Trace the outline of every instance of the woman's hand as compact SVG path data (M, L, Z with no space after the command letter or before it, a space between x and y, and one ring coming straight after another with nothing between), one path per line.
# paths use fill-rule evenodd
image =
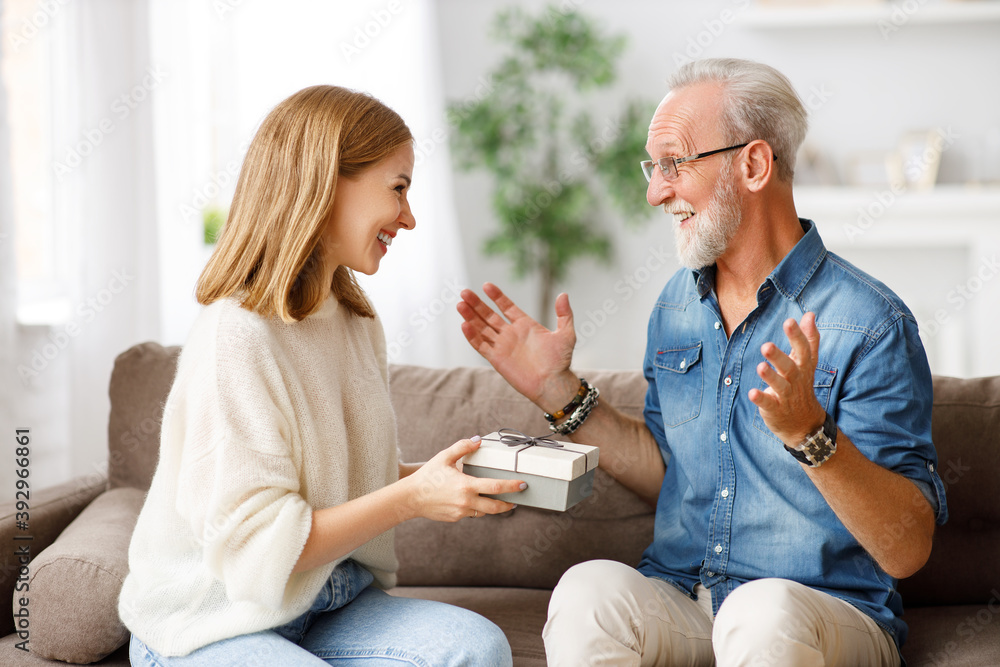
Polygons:
M560 293L555 302L557 321L556 331L550 331L525 313L495 285L486 282L482 290L492 299L503 315L497 313L470 290L463 290L457 308L463 318L462 331L469 342L517 391L544 409L551 411L557 410L570 400L579 387L579 380L569 371L576 338L568 295Z
M484 497L479 494L497 494L521 491L528 486L521 480L482 479L463 474L460 459L480 447L479 437L475 435L474 439L461 440L439 453L419 469L398 482L407 486L408 508L412 517L423 517L438 521L454 522L463 518L502 513L513 509L515 505L504 501Z

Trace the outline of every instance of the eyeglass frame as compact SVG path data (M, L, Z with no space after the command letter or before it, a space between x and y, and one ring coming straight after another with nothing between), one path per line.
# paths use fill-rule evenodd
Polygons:
M671 181L677 178L678 173L677 165L703 158L727 151L745 147L753 142L747 142L741 144L700 153L685 157L677 158L671 157L664 157L657 160L643 160L639 162L647 182L651 182L653 171L653 164L659 166L666 180ZM663 161L670 161L666 164L672 164L674 176L668 177L668 172ZM649 171L645 168L649 165Z

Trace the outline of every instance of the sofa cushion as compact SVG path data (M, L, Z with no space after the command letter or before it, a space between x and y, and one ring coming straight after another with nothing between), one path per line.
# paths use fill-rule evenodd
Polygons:
M54 543L40 553L30 563L29 593L15 593L15 597L28 597L31 621L30 652L42 657L77 663L90 663L104 658L128 641L130 634L120 620L117 610L119 593L128 569L128 546L145 494L137 489L122 488L107 491L95 499L62 533Z
M460 586L554 587L562 573L575 563L593 559L614 559L634 566L652 539L653 510L603 470L596 471L593 495L565 513L520 507L508 513L446 524L418 518L396 528L396 548L400 560L399 585ZM516 392L491 368L432 369L412 366L391 367L391 394L396 411L400 448L405 462L426 461L457 440L511 426L532 435L549 432L541 411ZM633 416L641 416L646 383L638 372L589 372L580 373L601 390L601 399Z
M996 445L1000 431L1000 377L961 379L939 376L934 378L933 439L938 453L940 477L945 484L950 516L947 524L937 527L931 556L925 567L912 577L900 582L899 587L905 607L952 604L984 604L1000 589L1000 570L995 565L1000 548L1000 498L989 491L997 485L997 472L1000 468L1000 447Z
M164 347L152 341L134 346L117 357L112 373L109 390L111 405L108 434L109 440L109 459L108 466L109 488L129 487L148 490L158 460L160 428L164 406L175 375L180 347Z

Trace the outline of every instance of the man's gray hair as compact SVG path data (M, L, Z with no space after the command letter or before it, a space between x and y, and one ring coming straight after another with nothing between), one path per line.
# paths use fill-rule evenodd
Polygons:
M808 125L807 112L789 80L774 68L757 62L738 59L704 59L686 63L669 79L668 86L673 90L704 82L717 82L723 84L726 92L723 107L722 128L729 144L735 144L761 139L770 145L776 157L777 177L789 183L793 180L796 154L805 137ZM710 150L717 147L699 147L699 150Z

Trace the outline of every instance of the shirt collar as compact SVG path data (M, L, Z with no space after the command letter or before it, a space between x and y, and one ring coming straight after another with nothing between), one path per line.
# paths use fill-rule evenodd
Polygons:
M797 299L799 295L826 256L827 251L815 225L811 220L799 218L800 223L805 231L804 235L771 273L766 280L771 282L777 290L789 299Z
M798 218L805 234L767 277L765 283L769 282L788 299L796 299L826 256L827 251L814 222L803 218ZM691 271L699 298L703 299L714 287L716 266L714 265Z

